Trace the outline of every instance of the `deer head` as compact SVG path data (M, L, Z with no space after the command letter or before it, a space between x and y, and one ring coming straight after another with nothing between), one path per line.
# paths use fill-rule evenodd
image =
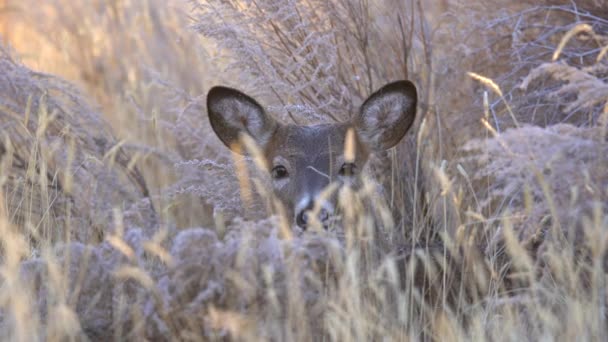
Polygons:
M398 81L386 85L375 92L362 104L358 112L349 122L309 126L285 125L278 122L270 115L252 98L237 90L220 86L210 89L207 98L207 108L211 126L223 143L234 151L241 153L244 149L238 148L241 134L247 134L253 138L263 153L273 185L273 191L298 226L305 229L310 222L310 214L322 191L331 183L339 185L357 183L360 174L371 153L388 149L396 145L410 128L415 119L417 100L417 90L411 81ZM325 226L334 210L335 200L324 199L318 206L318 218ZM353 148L354 153L345 153L345 144L348 135Z

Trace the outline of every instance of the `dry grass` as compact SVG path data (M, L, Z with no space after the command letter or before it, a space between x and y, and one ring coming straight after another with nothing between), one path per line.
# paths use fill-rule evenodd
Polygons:
M608 221L608 22L600 1L559 2L461 1L404 1L296 0L242 1L220 0L163 1L159 0L61 1L0 0L0 32L11 47L0 50L0 247L0 337L12 340L337 340L606 340L606 248ZM403 78L415 80L421 95L416 133L371 163L366 190L353 194L343 191L345 221L337 231L298 234L272 213L252 159L236 172L233 159L213 133L205 118L204 93L220 82L254 94L285 122L308 123L345 120L372 90L389 81Z

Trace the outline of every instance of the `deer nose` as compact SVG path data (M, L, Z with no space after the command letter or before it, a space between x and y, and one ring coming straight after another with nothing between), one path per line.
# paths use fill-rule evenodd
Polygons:
M296 218L296 224L305 231L311 220L311 216L313 212L312 209L312 205L299 212ZM325 208L321 208L318 213L317 217L319 221L323 224L327 222L329 218L329 213Z

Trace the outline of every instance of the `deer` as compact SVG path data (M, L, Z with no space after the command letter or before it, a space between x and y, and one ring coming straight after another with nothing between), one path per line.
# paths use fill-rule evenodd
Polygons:
M223 86L216 86L210 89L207 95L207 111L210 124L217 137L232 151L239 154L247 154L242 147L242 134L249 135L261 150L272 185L272 192L283 206L289 220L305 231L314 219L326 229L336 208L336 197L320 196L331 183L338 187L355 185L360 181L361 173L371 154L390 149L399 143L411 127L416 117L417 99L417 89L411 81L401 80L387 84L373 92L361 105L358 111L346 122L313 125L282 124L270 114L253 98L238 90ZM354 153L345 153L345 145L350 138L354 147Z

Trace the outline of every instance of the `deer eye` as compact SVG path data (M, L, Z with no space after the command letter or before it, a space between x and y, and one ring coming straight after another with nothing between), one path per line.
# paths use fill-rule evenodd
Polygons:
M339 175L341 176L350 177L354 175L357 169L356 165L353 163L344 163L341 167L339 171Z
M271 174L273 179L282 179L288 177L288 175L289 175L285 166L281 165L277 165L272 169Z

